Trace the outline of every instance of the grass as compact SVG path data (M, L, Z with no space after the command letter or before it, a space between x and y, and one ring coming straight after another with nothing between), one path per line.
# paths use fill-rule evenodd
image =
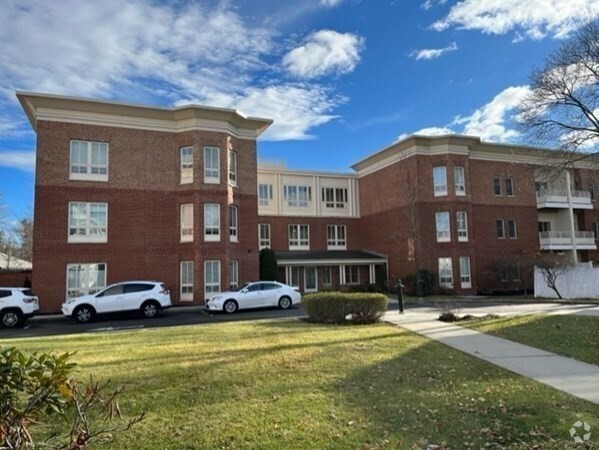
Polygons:
M599 406L572 397L390 325L360 326L323 326L295 320L282 320L148 329L124 332L102 333L3 341L0 345L14 346L31 351L75 351L81 378L93 373L97 380L111 379L115 384L126 387L120 405L125 414L147 413L147 418L128 432L115 435L112 449L416 449L445 442L450 449L476 448L529 449L538 444L545 449L569 448L573 443L567 431L575 421L582 420L599 430Z
M514 317L500 318L491 320L470 322L459 322L460 325L493 335L574 358L592 364L599 365L599 316L549 315L528 315Z

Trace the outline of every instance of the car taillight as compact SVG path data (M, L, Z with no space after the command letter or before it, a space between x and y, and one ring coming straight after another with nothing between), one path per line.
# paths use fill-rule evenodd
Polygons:
M167 289L162 289L160 292L159 290L160 294L165 295L169 295L170 293L171 292Z
M293 290L299 293L300 291L299 287L293 287Z
M31 303L37 301L37 298L33 297L23 297L23 302L26 303Z

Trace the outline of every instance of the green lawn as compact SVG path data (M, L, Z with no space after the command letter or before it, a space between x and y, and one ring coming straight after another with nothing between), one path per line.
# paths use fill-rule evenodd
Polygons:
M450 449L479 448L531 449L535 443L547 448L564 449L573 444L567 430L580 418L599 431L599 407L515 375L421 337L389 325L363 326L321 326L294 320L280 320L150 329L131 331L3 341L1 345L41 351L78 351L79 374L83 379L90 373L102 380L110 379L125 387L121 406L126 415L147 412L147 418L127 433L116 435L111 448L123 449L425 449L428 443L447 443Z
M528 315L524 316L501 318L478 322L462 322L458 324L483 332L522 343L590 363L599 365L599 317L564 315Z

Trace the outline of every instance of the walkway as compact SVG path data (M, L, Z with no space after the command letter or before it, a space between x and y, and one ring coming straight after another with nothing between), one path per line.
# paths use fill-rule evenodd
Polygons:
M412 309L401 315L396 312L387 312L383 320L391 323L439 342L513 372L535 380L580 398L599 405L599 366L577 361L571 358L560 356L553 353L451 324L441 322L436 319L439 313L422 312Z

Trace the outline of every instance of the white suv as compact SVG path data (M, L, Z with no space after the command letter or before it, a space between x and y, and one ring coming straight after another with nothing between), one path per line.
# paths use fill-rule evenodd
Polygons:
M78 322L84 323L92 320L96 314L113 313L127 311L141 311L145 317L150 318L156 317L162 309L171 307L170 293L163 283L155 281L129 281L111 285L96 293L69 299L62 304L62 313L66 316L71 316Z
M39 301L37 296L35 296L29 288L10 288L0 287L0 324L7 328L12 328L22 324L28 318L39 314Z

